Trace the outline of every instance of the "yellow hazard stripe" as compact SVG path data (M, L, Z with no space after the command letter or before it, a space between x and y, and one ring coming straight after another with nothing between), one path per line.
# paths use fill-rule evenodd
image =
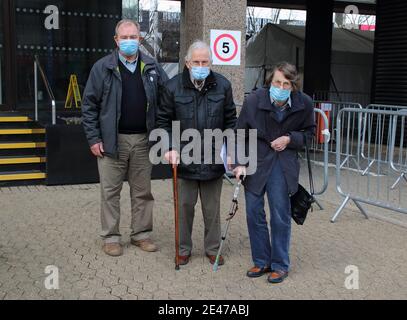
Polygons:
M31 122L33 121L29 118L24 116L19 117L18 116L14 117L0 117L0 122Z
M45 134L45 129L41 128L37 129L0 129L0 135L4 135L21 134Z
M0 175L0 181L8 181L25 180L44 179L46 178L46 174L44 173L28 173L24 174L6 174Z
M0 158L0 165L15 164L20 164L39 163L45 163L46 159L45 157L22 157L20 158Z
M19 142L15 143L0 143L0 149L23 149L40 148L44 148L46 147L46 143L44 142L23 142L17 143Z

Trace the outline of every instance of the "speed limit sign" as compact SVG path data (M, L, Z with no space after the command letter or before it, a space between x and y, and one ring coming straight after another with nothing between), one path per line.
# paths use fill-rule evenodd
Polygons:
M241 60L240 58L241 54L241 31L219 30L211 30L211 47L214 65L241 65Z

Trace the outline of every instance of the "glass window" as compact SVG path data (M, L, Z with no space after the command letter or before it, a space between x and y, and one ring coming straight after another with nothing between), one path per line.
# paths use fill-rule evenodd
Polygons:
M91 68L96 61L113 50L115 45L113 39L115 25L122 17L122 0L105 1L91 0L52 0L53 7L49 7L50 2L46 0L15 0L16 15L17 71L18 108L31 110L34 102L33 73L33 64L34 54L38 56L56 98L57 102L57 109L64 108L69 82L70 74L76 74L78 81L79 87L82 94ZM49 109L49 98L41 81L39 81L39 98L40 108ZM48 6L48 11L44 12Z
M157 20L152 19L150 8L139 9L139 4L148 2L137 0L113 0L109 1L89 0L15 0L16 32L17 100L17 109L27 111L32 111L34 103L34 70L33 66L34 56L37 55L57 101L57 110L63 110L69 84L70 75L76 74L80 90L82 94L91 69L97 60L107 55L115 49L115 43L113 39L116 24L122 17L140 21L143 40L143 50L158 59L171 76L177 73L179 51L180 1L158 1ZM40 77L37 85L40 110L50 110L50 100Z
M143 45L143 50L158 60L161 64L168 76L171 78L179 72L180 33L181 1L176 1L156 0L152 1L148 0L140 0L139 5L139 22L141 26L141 34L144 39L142 43Z
M3 12L3 7L1 1L0 3L0 105L1 105L5 103L5 74L4 49L4 39Z

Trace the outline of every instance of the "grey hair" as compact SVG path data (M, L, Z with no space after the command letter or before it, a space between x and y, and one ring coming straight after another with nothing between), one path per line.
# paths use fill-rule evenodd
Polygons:
M185 57L185 61L188 62L191 60L193 51L197 49L207 49L209 53L210 61L212 64L212 53L209 45L205 42L201 40L195 40L189 47L187 53L187 54Z
M117 37L118 33L118 29L119 29L121 25L128 24L133 24L138 30L140 33L140 24L137 22L133 20L129 19L121 19L117 24L115 28L115 34Z
M266 86L270 86L274 77L276 71L280 71L284 76L286 79L290 81L293 88L293 91L298 91L300 88L300 77L296 68L293 64L283 61L278 63L273 67L273 68L271 73L266 80Z

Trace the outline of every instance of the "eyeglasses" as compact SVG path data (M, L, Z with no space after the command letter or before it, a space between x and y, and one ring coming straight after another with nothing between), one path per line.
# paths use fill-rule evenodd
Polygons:
M277 80L274 81L273 80L271 84L276 87L281 88L281 87L286 90L288 90L292 88L292 86L291 82L287 81L281 82L283 81Z

